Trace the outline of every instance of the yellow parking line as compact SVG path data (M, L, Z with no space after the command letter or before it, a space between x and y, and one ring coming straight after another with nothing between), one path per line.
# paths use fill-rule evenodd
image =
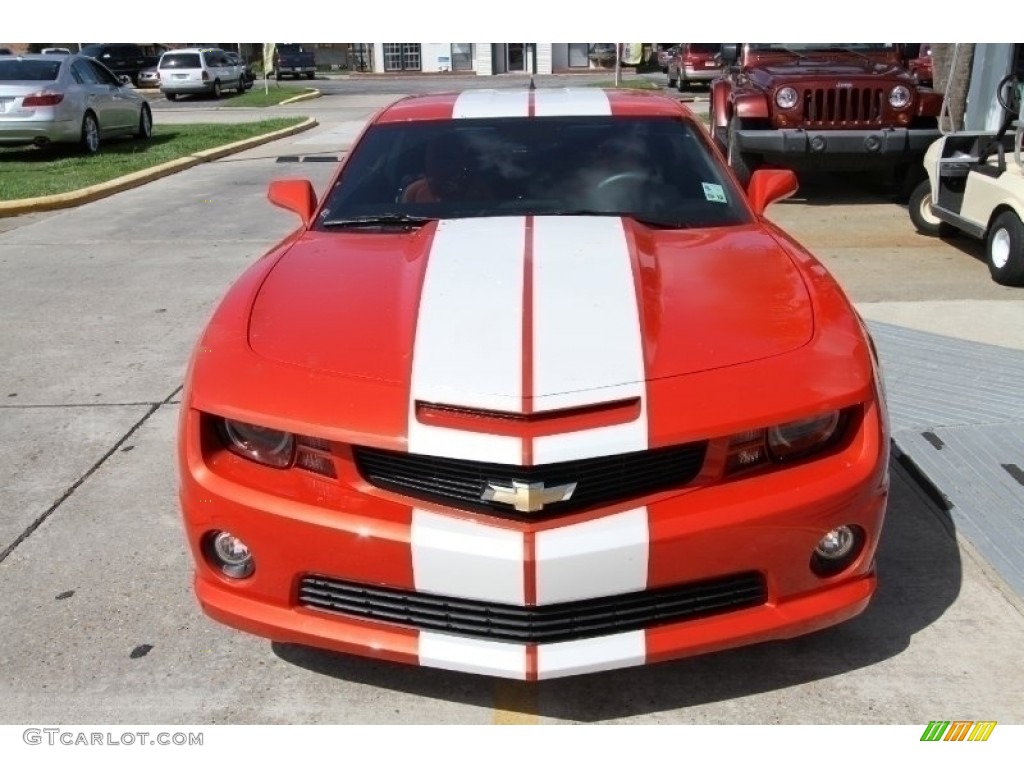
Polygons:
M495 695L494 725L535 725L539 723L538 708L538 695L536 683L517 681L501 680L496 682Z

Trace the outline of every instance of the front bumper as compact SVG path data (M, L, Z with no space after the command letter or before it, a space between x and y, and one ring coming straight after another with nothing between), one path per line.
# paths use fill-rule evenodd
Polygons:
M941 136L937 129L886 128L867 130L821 130L789 129L767 130L740 130L736 132L739 149L744 152L776 155L797 156L835 155L839 154L889 157L922 154L932 142Z
M240 482L202 460L197 412L184 416L180 497L188 540L196 562L195 592L205 613L224 624L278 641L412 664L517 679L537 680L653 663L816 631L852 618L865 609L876 587L874 556L887 502L886 454L876 413L867 414L856 440L842 451L814 462L741 480L659 494L643 501L534 523L502 520L410 501L376 490L344 470L338 482L310 479L310 494L293 484L285 497ZM765 601L755 605L603 635L546 643L496 641L485 637L330 612L301 605L299 583L310 575L484 602L491 607L533 605L552 606L709 580L752 571L764 577ZM820 579L809 570L810 555L821 535L837 525L856 525L867 534L859 557L840 575ZM203 538L213 530L227 530L245 540L255 558L255 573L245 580L229 580L207 562Z

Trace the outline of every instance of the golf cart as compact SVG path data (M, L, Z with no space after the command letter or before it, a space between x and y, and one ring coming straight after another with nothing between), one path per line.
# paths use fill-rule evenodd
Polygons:
M1003 285L1024 286L1024 158L1021 151L1024 138L1024 44L976 44L962 128L946 133L929 147L923 159L928 178L915 189L909 200L910 218L917 230L925 235L947 237L962 232L985 241L987 262L993 280ZM953 53L954 72L960 46Z

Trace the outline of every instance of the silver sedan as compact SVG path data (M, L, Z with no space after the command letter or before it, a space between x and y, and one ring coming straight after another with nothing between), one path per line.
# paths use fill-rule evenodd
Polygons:
M22 56L0 56L0 146L29 145L43 146L53 143L76 144L87 153L98 152L102 140L115 136L133 136L146 139L152 135L152 113L145 99L130 86L97 61L87 57L75 55L26 55Z

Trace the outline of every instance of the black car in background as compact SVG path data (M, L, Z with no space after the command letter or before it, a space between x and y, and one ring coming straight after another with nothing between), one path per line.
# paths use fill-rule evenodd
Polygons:
M161 46L144 46L137 44L118 43L120 44L89 44L82 48L81 54L98 60L116 75L127 75L135 85L139 85L138 78L140 71L155 66L164 50Z

